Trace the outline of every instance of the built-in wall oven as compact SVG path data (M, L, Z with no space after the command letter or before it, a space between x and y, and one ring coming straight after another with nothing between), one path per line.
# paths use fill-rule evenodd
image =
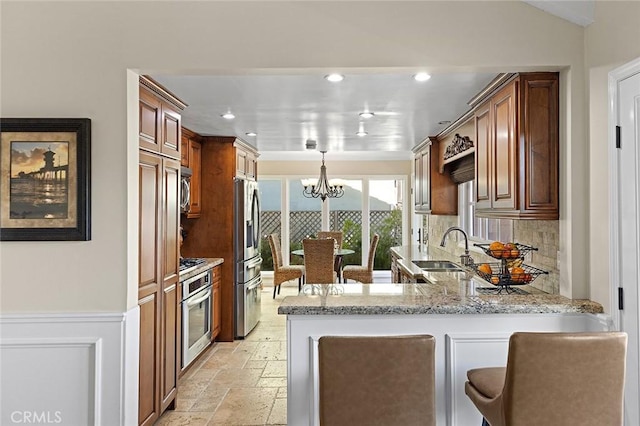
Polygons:
M203 350L207 347L211 339L212 299L212 288L211 269L191 277L182 282L182 368L188 366L195 358Z

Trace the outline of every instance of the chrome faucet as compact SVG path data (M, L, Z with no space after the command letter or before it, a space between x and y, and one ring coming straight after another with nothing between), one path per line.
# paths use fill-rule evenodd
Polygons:
M473 265L474 262L472 258L469 254L468 238L466 232L462 229L458 227L449 227L445 232L442 238L440 245L441 247L445 247L445 241L448 234L453 231L458 231L462 233L464 237L465 243L465 249L464 254L460 256L461 262L464 266L468 266Z

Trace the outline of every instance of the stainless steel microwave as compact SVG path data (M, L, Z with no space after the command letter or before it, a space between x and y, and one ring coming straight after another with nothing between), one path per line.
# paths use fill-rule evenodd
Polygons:
M185 167L181 167L181 180L180 201L180 205L181 213L188 213L190 210L190 187L192 172L190 168Z

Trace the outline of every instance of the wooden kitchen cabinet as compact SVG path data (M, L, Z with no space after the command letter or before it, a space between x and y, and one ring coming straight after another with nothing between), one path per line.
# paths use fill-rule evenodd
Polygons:
M146 122L150 100L145 98L149 94L148 81L144 85L141 77L140 98L140 125L141 133L139 159L139 274L138 297L140 312L139 389L139 425L152 425L165 409L175 407L179 366L179 320L178 316L179 300L178 286L179 276L179 211L180 171L179 150L163 150L143 143L142 134L147 132ZM177 111L183 104L174 105Z
M474 120L476 143L476 215L482 217L557 220L559 216L559 183L558 104L558 73L522 73L515 76L475 109Z
M391 250L390 252L391 258L391 282L394 283L400 283L401 281L400 269L397 262L400 258L399 257L395 252Z
M421 213L437 215L457 215L457 185L453 182L448 174L440 173L439 168L440 159L439 142L436 138L428 138L414 148L414 207L416 213Z
M221 281L222 267L218 265L213 268L212 273L212 308L211 341L213 342L220 333L222 314L221 316L222 303L220 290L221 286Z
M177 338L178 330L178 282L179 254L178 250L179 212L178 196L179 192L179 164L177 160L162 157L141 151L139 169L139 245L140 249L138 298L141 313L140 338L139 424L152 424L166 408L173 405L176 393L178 366L177 361L179 346Z
M181 117L180 113L187 105L165 90L147 76L140 76L139 107L139 147L143 149L178 159L180 158L181 129Z
M192 175L190 181L190 205L189 210L186 214L186 218L200 218L201 208L201 151L202 153L201 143L202 137L189 129L183 128L182 131L181 165L191 169Z
M257 156L253 149L248 147L243 144L239 144L236 148L236 177L252 180L255 180L257 176Z

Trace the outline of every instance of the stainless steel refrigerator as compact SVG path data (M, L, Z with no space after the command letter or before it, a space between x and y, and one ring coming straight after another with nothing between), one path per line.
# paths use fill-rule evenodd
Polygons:
M235 337L241 339L248 335L255 327L259 321L261 310L261 267L262 259L260 251L260 207L258 187L257 182L236 178L234 190L234 214L235 222L234 226L235 304Z

